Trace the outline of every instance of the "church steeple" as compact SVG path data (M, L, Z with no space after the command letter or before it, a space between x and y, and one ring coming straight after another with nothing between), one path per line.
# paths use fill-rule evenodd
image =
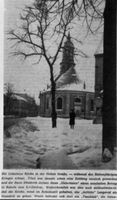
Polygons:
M69 31L67 38L70 42L71 39L70 32Z
M70 32L69 31L66 42L64 43L63 52L62 62L59 64L61 65L60 74L62 74L66 72L70 67L74 67L75 66L74 59L74 46L71 40Z

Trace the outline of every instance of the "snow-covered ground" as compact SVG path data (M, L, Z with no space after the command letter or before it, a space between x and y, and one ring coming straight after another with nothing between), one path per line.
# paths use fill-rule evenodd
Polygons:
M92 124L92 120L84 120L76 119L75 127L72 131L69 126L69 119L65 119L59 118L57 120L57 128L51 128L51 118L32 117L34 118L26 118L21 120L13 126L9 127L7 131L11 134L11 137L4 136L4 168L15 169L36 168L36 160L39 156L42 160L46 160L44 167L48 166L48 162L50 168L59 168L60 162L66 162L68 169L72 167L78 169L115 169L115 157L109 163L103 163L101 159L102 143L102 124ZM54 167L54 162L59 164ZM43 167L43 164L40 166Z

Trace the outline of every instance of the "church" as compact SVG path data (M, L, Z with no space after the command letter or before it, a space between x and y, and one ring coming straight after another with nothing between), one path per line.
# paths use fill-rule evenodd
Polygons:
M71 38L70 33L69 33L66 40L64 44L62 55L62 60L60 64L60 72L57 78L55 79L56 83L56 107L57 117L62 117L66 118L69 117L69 113L71 109L75 109L76 117L81 118L91 119L93 118L95 113L94 108L94 92L87 88L86 83L85 85L85 80L80 80L79 76L76 70L76 66L74 61L75 51L74 45ZM42 91L39 96L40 100L40 116L45 117L50 117L51 115L51 92L49 87L46 91Z

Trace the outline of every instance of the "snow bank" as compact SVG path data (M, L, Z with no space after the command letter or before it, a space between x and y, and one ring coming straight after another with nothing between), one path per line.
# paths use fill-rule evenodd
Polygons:
M39 129L33 124L29 121L24 119L19 119L19 121L18 121L13 125L9 127L9 128L5 130L5 136L9 135L7 134L9 133L11 137L19 137L17 136L21 137L21 135L26 134L28 133L26 132L32 131L33 132Z
M74 163L72 162L71 158L67 156L67 154L65 150L60 150L58 151L50 152L41 157L40 157L39 161L41 170L42 169L76 169L76 167Z
M36 168L36 162L37 158L41 158L42 163L41 167L54 169L57 168L71 168L75 166L76 169L115 169L115 158L113 158L111 162L107 163L103 163L101 158L102 144L102 124L93 124L91 120L82 120L76 119L75 127L72 131L69 126L69 119L57 119L57 128L52 129L51 124L51 118L33 117L35 118L26 118L26 120L20 121L18 125L12 126L9 130L11 134L11 138L4 138L4 168L9 168L9 169L13 168L17 169L28 168Z

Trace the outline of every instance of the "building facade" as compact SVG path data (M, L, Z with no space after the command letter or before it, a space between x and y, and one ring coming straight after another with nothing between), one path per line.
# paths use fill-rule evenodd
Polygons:
M9 98L8 99L7 94L4 94L4 115L12 115L20 117L33 116L37 116L38 114L38 107L35 102L34 98L33 98L28 95L24 93L13 93L11 97Z
M74 46L71 40L70 34L69 33L67 39L64 44L63 51L62 61L60 64L60 72L58 76L55 81L56 81L56 103L55 101L57 116L60 117L69 117L69 113L71 109L74 109L77 117L86 118L93 118L95 113L94 110L94 91L90 91L87 87L85 83L85 81L80 80L78 73L77 75L76 67L74 61ZM49 87L46 91L42 91L39 96L40 100L40 115L44 117L50 117L51 115L52 108L51 107L51 92Z

